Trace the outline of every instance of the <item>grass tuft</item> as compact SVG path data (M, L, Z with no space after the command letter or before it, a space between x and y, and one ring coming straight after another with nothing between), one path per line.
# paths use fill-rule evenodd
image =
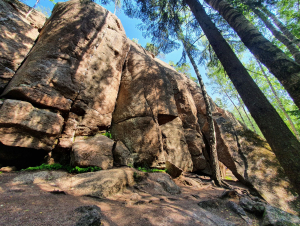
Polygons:
M74 173L78 174L81 173L92 172L101 170L101 168L96 166L92 166L84 168L78 167L79 166L73 167L69 165L64 165L64 166L58 163L54 163L56 164L50 164L52 165L47 164L43 164L39 166L31 167L25 168L27 169L22 169L22 171L27 171L44 170L58 170L60 169L65 170L70 173Z

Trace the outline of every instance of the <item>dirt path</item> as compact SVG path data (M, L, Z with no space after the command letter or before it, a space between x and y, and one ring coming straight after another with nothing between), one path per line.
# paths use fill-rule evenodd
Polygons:
M176 182L181 189L181 194L177 195L153 195L137 187L128 188L123 192L105 199L89 197L79 197L63 194L65 193L51 193L55 188L56 184L54 178L49 177L47 181L29 181L22 183L17 183L15 178L25 173L23 172L16 172L14 173L4 173L0 174L0 225L6 226L11 225L30 226L55 225L66 226L75 225L74 210L78 207L86 205L96 205L101 208L101 213L102 225L108 226L123 225L128 225L132 226L137 225L147 226L158 225L222 225L214 222L215 215L200 209L197 204L201 201L213 199L221 195L224 191L224 189L213 187L210 182L204 180L201 186L184 185L180 180ZM244 221L237 215L227 212L229 211L225 209L217 215L228 221L233 222L237 225L246 225ZM236 186L245 188L237 182L230 182Z

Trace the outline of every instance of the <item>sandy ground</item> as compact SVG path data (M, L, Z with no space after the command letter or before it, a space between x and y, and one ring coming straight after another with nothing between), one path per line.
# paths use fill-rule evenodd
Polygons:
M212 223L215 215L202 211L197 204L201 201L216 198L224 192L224 189L213 187L210 182L202 178L203 183L197 187L185 185L179 182L176 182L181 189L181 194L177 195L153 195L136 187L129 188L122 192L108 198L102 199L90 197L79 197L63 194L65 193L50 193L54 190L55 184L50 178L47 182L43 181L34 183L20 184L13 183L13 179L25 172L0 173L0 225L28 226L57 225L64 226L75 225L74 214L74 209L80 206L89 205L96 205L101 208L102 225L108 226L123 225L128 225L132 226L137 225L147 226L154 225L221 225ZM237 225L246 225L244 221L237 215L229 212L225 209L216 214L229 222L233 222ZM240 183L231 181L230 183L239 188L244 188ZM253 225L256 225L255 220Z

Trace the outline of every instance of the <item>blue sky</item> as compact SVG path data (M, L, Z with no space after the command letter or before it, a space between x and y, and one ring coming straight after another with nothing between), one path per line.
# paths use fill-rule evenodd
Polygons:
M150 38L145 39L142 35L142 33L137 27L137 25L141 23L141 21L137 19L133 19L128 17L120 10L117 14L118 18L120 19L125 30L126 34L128 38L133 39L133 38L138 39L139 44L144 47L146 47L145 46L147 42L151 42ZM179 48L181 49L172 52L172 53L165 55L165 59L161 59L166 62L172 61L176 63L180 60L182 53L182 48ZM54 4L48 0L40 0L40 1L37 6L38 7L45 8L49 8L51 11L54 6ZM202 76L205 84L209 82L206 76L205 69L204 67L199 66L199 69ZM35 4L36 0L22 0L23 2L32 7ZM104 6L105 8L113 13L114 11L114 6L115 5L112 4ZM209 95L214 99L218 96L212 94L212 90L207 86L206 88ZM194 70L191 70L190 72L194 78L195 77L196 77ZM191 68L193 67L190 64ZM56 2L60 2L62 1L58 1Z

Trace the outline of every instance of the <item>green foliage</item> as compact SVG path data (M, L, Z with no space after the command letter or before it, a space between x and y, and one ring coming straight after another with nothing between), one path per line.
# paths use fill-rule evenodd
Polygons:
M300 119L300 110L295 110L291 111L287 111L290 115L295 116L298 118L296 119Z
M225 180L232 180L234 179L229 176L227 176L226 175Z
M191 77L191 73L189 72L191 69L190 65L187 63L183 63L180 65L176 64L172 61L169 61L169 65L171 66L177 71L184 74L188 77Z
M110 132L106 132L101 135L103 135L111 139L112 139L112 136Z
M56 163L56 164L49 165L47 164L43 164L39 166L31 167L25 168L27 169L22 169L22 171L28 171L43 170L54 170L63 169L63 166L60 164Z
M51 9L49 7L39 6L35 8L37 9L36 10L42 13L48 18L50 17L51 13Z
M79 166L74 167L68 166L65 168L69 173L76 173L76 174L89 172L93 172L101 170L101 168L96 166L90 166L85 168L77 167Z
M140 44L138 43L139 39L134 38L131 40L137 44Z
M96 166L92 166L84 168L81 168L77 166L75 167L69 166L71 165L66 165L64 166L58 163L50 165L48 164L43 164L39 166L33 167L29 167L25 169L22 169L22 171L27 171L44 170L58 170L60 169L65 170L70 173L74 173L78 174L79 173L92 172L101 170L102 169Z
M166 172L166 170L164 170L153 168L149 168L139 167L136 169L142 172L150 173L159 172Z
M48 0L51 2L55 5L58 4L53 0Z
M131 168L134 168L133 164L128 164L127 166Z
M155 56L157 56L159 53L159 47L158 47L151 43L146 43L145 49L150 52Z
M192 76L190 72L189 72L191 69L190 65L187 63L183 63L180 65L176 64L172 61L169 61L169 65L171 66L177 71L184 74L193 81L197 83L198 85L198 79Z

